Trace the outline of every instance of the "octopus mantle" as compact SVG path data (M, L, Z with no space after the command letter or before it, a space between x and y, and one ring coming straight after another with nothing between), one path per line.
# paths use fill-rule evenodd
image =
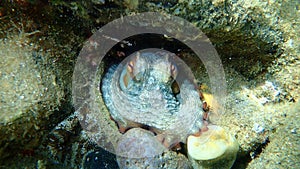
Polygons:
M186 74L191 74L191 72L184 63L173 54L163 51L159 51L153 52L148 50L140 52L134 53L118 65L111 66L103 78L101 87L104 100L106 105L110 112L112 119L118 124L120 132L126 132L128 129L138 127L149 129L158 135L163 135L164 139L168 139L169 145L176 142L185 142L188 135L198 132L203 125L203 117L202 102L199 98L199 94L192 78Z

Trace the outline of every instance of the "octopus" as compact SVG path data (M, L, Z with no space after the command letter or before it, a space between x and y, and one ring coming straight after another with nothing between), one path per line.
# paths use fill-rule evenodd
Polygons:
M202 95L197 86L190 70L185 63L174 54L163 50L154 49L147 49L135 53L123 60L120 64L111 66L102 79L101 90L104 101L110 113L112 120L117 124L119 131L123 134L134 128L141 128L152 132L154 136L158 140L168 149L173 148L180 142L185 143L188 135L200 135L206 128L208 116L208 107Z

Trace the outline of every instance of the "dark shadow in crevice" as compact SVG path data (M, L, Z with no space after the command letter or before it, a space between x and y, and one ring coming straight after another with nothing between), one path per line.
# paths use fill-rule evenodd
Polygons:
M267 137L265 141L262 143L254 146L252 147L257 147L249 151L240 151L237 155L236 161L232 167L232 169L242 169L247 168L248 164L253 160L258 157L270 142L269 138Z

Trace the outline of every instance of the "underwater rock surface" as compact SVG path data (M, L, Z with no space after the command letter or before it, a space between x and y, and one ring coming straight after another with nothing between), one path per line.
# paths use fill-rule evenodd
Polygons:
M264 2L257 0L251 1L226 1L222 0L204 1L180 1L164 2L154 1L148 2L140 1L83 1L52 1L48 3L33 1L16 1L9 3L5 1L0 1L1 33L2 40L12 28L1 24L9 23L11 19L18 23L24 21L30 24L23 27L29 32L40 29L40 33L27 36L31 41L39 42L45 51L50 51L54 56L49 65L60 63L54 67L47 67L54 72L55 76L47 76L46 71L41 74L48 78L41 78L49 84L66 86L64 92L51 92L51 103L46 102L40 117L47 117L48 114L52 114L52 108L47 107L64 97L70 97L70 83L56 83L63 79L70 79L76 55L80 49L74 42L82 43L94 30L122 15L131 15L137 12L150 11L159 11L182 17L197 25L209 37L221 56L225 70L228 86L228 92L226 112L217 123L224 128L240 142L240 150L233 168L297 168L299 163L299 114L299 64L299 35L299 1L270 1ZM1 144L5 149L1 155L3 158L9 156L7 160L1 160L3 168L64 168L82 165L82 155L72 162L68 159L52 160L56 156L50 152L61 152L62 156L72 157L72 152L81 152L85 153L95 148L95 145L87 144L88 140L84 133L81 141L76 137L70 137L66 134L61 134L61 138L70 144L66 150L62 151L60 146L55 147L49 152L44 149L48 145L53 145L46 135L54 129L57 123L70 114L69 110L71 101L66 99L56 114L40 120L43 124L46 120L48 124L38 130L41 137L31 134L27 135L22 129L29 129L28 131L35 131L34 122L39 121L35 118L21 118L29 123L18 123L15 128L10 125L0 125L1 130L6 134L1 139ZM205 70L195 63L192 56L189 62L194 63L192 69L197 79L204 83L209 78L204 74ZM118 129L114 123L109 123L109 115L104 113L106 120L104 127L111 128L112 137L118 135ZM16 155L16 151L5 151L12 148L21 149L25 146L31 147L28 151L24 151ZM264 88L268 82L275 86L274 89L280 91L278 95L274 95L270 87ZM73 125L74 131L81 130L80 125ZM27 102L32 102L34 106L41 105L33 99ZM55 43L49 43L49 37L55 38ZM12 114L19 114L16 108L12 108ZM181 52L181 56L191 56L189 53ZM16 68L17 74L22 74L22 70ZM46 70L44 66L38 64L38 68ZM1 73L5 72L4 67L0 66ZM58 55L63 51L69 55ZM170 162L174 158L167 158L166 162ZM3 97L7 98L8 93L4 92ZM176 152L172 152L173 157L177 157ZM32 73L36 72L37 68L33 68ZM20 114L24 114L29 111L22 111ZM32 85L39 83L37 79ZM105 112L106 107L100 107ZM20 165L14 162L20 160ZM35 155L32 150L33 146L35 149ZM70 134L69 129L64 132ZM69 65L66 69L63 65ZM33 142L27 141L33 138ZM77 147L83 146L83 150ZM43 140L42 136L48 138ZM60 69L64 69L63 74ZM43 144L39 144L42 139ZM86 149L83 145L88 145ZM40 152L38 156L36 152Z
M108 152L102 149L98 150L89 152L85 155L83 165L82 163L82 168L85 169L117 169L119 168L115 158L115 155Z
M1 58L0 65L0 87L1 85L0 94L1 94L0 105L0 165L5 158L12 156L14 154L18 154L26 156L30 156L35 154L35 150L41 142L41 140L49 130L48 126L52 121L48 121L61 104L61 100L64 95L61 86L55 83L56 76L53 71L47 68L39 67L36 63L39 57L48 57L48 53L42 56L42 53L34 52L33 49L33 44L29 44L29 34L21 31L18 36L8 32L7 38L0 39L0 54Z

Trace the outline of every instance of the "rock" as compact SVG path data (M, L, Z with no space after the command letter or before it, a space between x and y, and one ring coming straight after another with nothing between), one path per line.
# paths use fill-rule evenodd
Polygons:
M163 153L154 157L142 158L133 158L117 157L118 163L121 169L135 169L146 168L161 169L165 168L184 169L192 169L191 163L190 162L185 156L181 154L177 154L176 152L171 151L167 151Z
M53 115L60 105L63 94L61 86L55 83L56 75L48 68L43 68L36 64L39 57L44 57L45 61L48 56L42 56L34 51L32 44L29 44L29 40L25 32L20 32L19 36L12 34L5 38L0 40L0 54L1 58L0 65L0 91L1 95L0 102L0 153L0 164L3 160L2 159L13 155L14 154L28 155L32 156L39 145L43 136L47 131L51 123L50 116ZM52 122L57 120L55 117ZM11 152L13 153L7 153L7 151Z

